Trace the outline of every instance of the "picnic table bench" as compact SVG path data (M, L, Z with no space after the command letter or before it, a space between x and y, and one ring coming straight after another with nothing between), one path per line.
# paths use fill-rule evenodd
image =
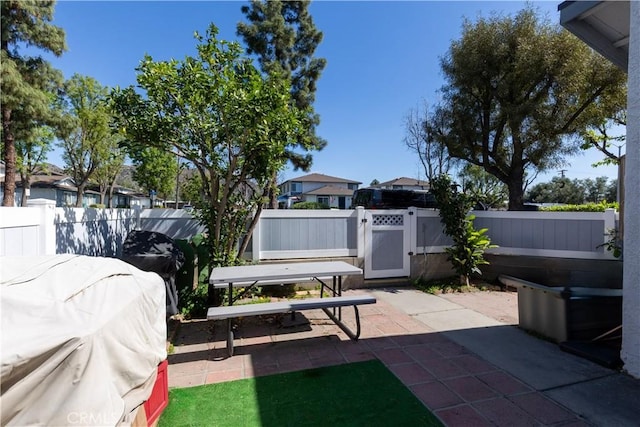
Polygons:
M329 262L309 262L278 264L264 264L243 266L221 267L213 269L209 280L214 288L228 288L228 306L210 307L206 317L211 320L227 320L227 348L229 355L233 356L233 342L234 338L231 326L231 319L239 317L283 313L315 309L322 309L352 340L357 340L361 332L358 306L364 304L372 304L377 301L373 296L342 296L342 276L362 274L362 270L343 261L331 261ZM321 285L320 298L311 298L242 305L232 305L254 286L271 286L317 280ZM355 314L356 328L355 332L342 322L341 307L353 306ZM243 287L246 289L233 299L232 292L234 287ZM330 293L329 297L324 296L326 290Z

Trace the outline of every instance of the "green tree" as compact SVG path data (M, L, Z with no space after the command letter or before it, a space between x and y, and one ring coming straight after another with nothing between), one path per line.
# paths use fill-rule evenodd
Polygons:
M212 24L204 37L198 34L197 57L188 56L182 61L174 60L157 62L146 55L138 68L137 82L144 97L132 87L114 90L112 100L117 115L118 127L126 136L129 151L154 146L168 152L177 152L195 168L202 182L206 203L198 213L201 222L207 230L212 265L233 265L245 250L262 209L268 191L271 177L283 168L286 160L285 151L309 136L304 120L308 112L291 107L288 80L276 74L264 76L256 69L248 58L243 57L240 45L216 39L217 28Z
M557 203L577 205L588 203L600 203L605 201L609 202L616 201L617 183L615 179L609 186L607 177L603 176L593 180L589 178L583 180L577 179L571 180L565 177L554 177L550 182L537 184L530 189L527 194L527 199L535 203Z
M431 182L432 179L442 174L448 174L451 169L455 164L456 159L450 158L446 145L442 144L437 140L436 135L441 132L442 121L440 116L435 113L435 109L430 109L425 100L422 108L412 109L405 118L405 136L404 140L405 144L409 150L416 153L423 167L427 181Z
M16 167L20 175L22 186L21 206L27 206L28 195L31 185L31 176L37 172L46 170L46 164L47 154L52 151L55 135L52 129L47 126L42 126L32 129L28 132L23 134L28 139L16 141Z
M588 178L582 181L585 194L585 202L599 203L603 201L615 201L615 199L606 200L607 190L607 184L608 178L604 176L600 177L596 177L595 180Z
M606 202L611 202L615 201L619 203L618 196L618 180L614 178L607 186L605 190L604 196L604 200L608 201Z
M494 176L488 173L482 168L476 165L467 162L458 173L459 179L462 184L463 192L468 195L476 202L480 202L492 208L500 208L504 206L504 202L508 199L508 193L506 185Z
M126 155L123 149L118 146L122 138L119 134L112 134L105 138L104 142L106 151L106 156L100 161L95 169L92 179L98 184L101 200L101 204L105 205L109 208L118 207L113 205L113 194L117 179L124 166ZM104 202L106 197L107 203Z
M55 117L51 114L50 103L50 94L55 92L60 86L63 79L61 73L53 68L40 56L22 55L20 49L32 47L60 56L66 49L64 32L61 28L51 25L55 2L39 0L3 0L0 2L1 16L0 65L1 69L0 90L0 107L2 118L3 155L5 163L5 176L3 206L14 206L15 200L16 156L15 141L28 141L36 137L28 134L43 125L53 123Z
M528 192L527 199L534 203L552 203L575 204L581 204L585 203L585 190L584 183L580 180L576 179L572 180L565 177L553 177L550 182L537 184L532 187Z
M275 0L269 1L251 0L250 6L242 6L242 11L246 16L248 23L240 22L237 27L237 34L242 37L246 45L246 52L257 56L261 69L265 74L278 73L290 81L291 103L298 109L306 112L303 123L307 133L295 146L287 148L286 156L295 169L310 170L312 157L309 153L301 154L297 151L322 150L327 142L316 135L315 130L320 120L312 107L315 97L316 83L326 64L326 59L314 57L315 50L322 40L323 34L316 28L308 9L310 2L306 0L298 1L285 1ZM277 176L273 176L269 196L270 208L277 208Z
M65 163L65 169L73 179L77 187L76 207L83 207L83 197L86 187L100 164L108 159L110 155L110 149L111 131L109 127L111 116L107 102L108 88L101 86L96 80L91 77L74 74L65 84L65 89L60 101L65 123L59 130L60 145L63 150L62 157Z
M466 160L481 167L507 185L509 192L509 210L522 209L526 171L539 172L563 164L565 156L579 150L578 133L612 115L610 99L626 90L626 75L562 28L538 17L530 6L513 17L480 18L475 24L465 20L461 40L454 41L440 64L447 83L442 89L443 105L440 112L446 121L446 128L438 137L447 147L451 156Z
M133 174L133 179L149 194L152 190L160 197L166 199L173 194L178 167L176 154L153 146L149 146L139 147L132 150L128 150L128 155L135 167Z

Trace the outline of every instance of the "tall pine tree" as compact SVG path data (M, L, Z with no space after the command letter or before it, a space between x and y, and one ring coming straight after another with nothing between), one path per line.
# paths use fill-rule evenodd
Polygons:
M303 154L290 149L286 151L286 156L296 169L309 170L313 158L307 151L323 149L327 142L315 134L315 129L319 122L319 117L313 109L317 81L326 64L326 59L314 57L315 50L322 40L323 34L315 26L308 9L310 1L282 1L278 0L268 1L252 0L250 6L243 6L242 11L247 17L248 23L242 22L237 25L237 33L245 41L247 54L257 55L263 73L280 73L290 81L292 101L298 109L307 112L305 123L310 138L305 138L305 144L301 143L296 147L307 153ZM277 206L276 192L270 191L270 204L273 209ZM274 174L271 184L275 191L277 178Z
M29 140L31 133L42 125L51 123L54 118L50 107L51 93L55 93L62 83L62 75L40 56L26 56L20 54L19 48L34 47L50 52L57 56L61 55L66 49L64 30L51 24L55 1L31 0L2 0L0 4L1 10L1 85L0 92L2 123L3 151L5 163L5 183L3 201L3 206L14 206L15 198L16 155L15 140Z

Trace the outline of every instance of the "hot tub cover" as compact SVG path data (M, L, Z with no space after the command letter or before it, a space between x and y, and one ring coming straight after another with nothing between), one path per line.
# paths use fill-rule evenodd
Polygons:
M122 260L73 255L55 255L31 257L0 257L1 359L1 425L109 425L130 424L131 411L146 400L151 393L158 364L166 358L165 289L163 278L155 273L144 272Z

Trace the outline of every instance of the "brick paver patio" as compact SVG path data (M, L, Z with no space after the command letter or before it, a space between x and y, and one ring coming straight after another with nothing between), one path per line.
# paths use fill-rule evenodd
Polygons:
M432 331L424 324L383 301L379 301L374 305L360 307L362 333L359 342L352 342L320 309L296 314L297 320L293 323L287 314L270 322L261 318L244 319L236 328L235 355L227 358L224 338L226 329L224 322L195 321L182 324L174 341L174 353L169 356L169 387L186 387L378 358L447 426L503 426L530 425L571 426L588 425L576 415L492 364L440 334ZM348 321L352 316L352 309L343 309L343 317Z

